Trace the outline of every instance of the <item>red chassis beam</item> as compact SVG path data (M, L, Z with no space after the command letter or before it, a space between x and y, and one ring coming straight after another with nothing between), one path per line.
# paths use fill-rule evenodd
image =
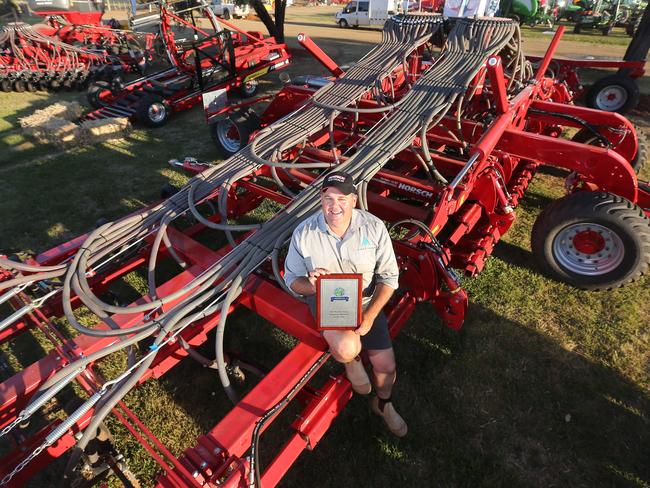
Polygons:
M218 463L211 456L213 479L223 480L223 469L227 469L241 454L257 419L292 387L304 373L304 368L298 365L310 366L314 358L322 354L326 343L316 331L307 306L293 298L280 293L278 287L260 276L252 275L248 281L239 302L277 324L284 330L300 340L301 344L266 378L252 391L226 419L209 434L228 456L230 464ZM351 396L348 380L340 378L327 383L320 391L327 393L311 397L302 417L310 420L295 425L296 433L264 474L265 481L278 480L298 455L305 447L314 447ZM2 411L4 425L13 420L35 390L67 361L53 353L26 368L19 374L0 385L0 396L3 400ZM181 286L216 260L224 251L214 252L173 230L170 235L175 249L194 265L158 288L162 296ZM165 468L164 482L175 486L188 486L181 481L186 473L206 472L205 456L196 466L197 452L190 451L177 463L170 461L176 475L167 470L168 463L158 458ZM43 453L16 478L16 483L28 479L54 459L61 456L74 445L73 432L69 431L58 442ZM159 377L188 355L176 342L161 350L160 358L140 380L144 381L150 376ZM394 305L389 315L392 335L397 333L412 311L416 300L406 296ZM216 315L196 324L187 330L182 336L192 347L205 341L208 333L218 322L220 316ZM105 346L111 340L80 336L66 344L66 348L80 354L89 354ZM65 256L79 243L78 239L73 243L60 246L56 252L48 252L38 257L37 261L53 261L54 255ZM4 476L22 459L18 453L2 460L0 467L0 475ZM120 327L128 327L137 321L141 314L136 314L119 323ZM52 429L52 425L30 441L35 445ZM156 446L160 443L151 435L143 435L141 442L147 439ZM85 416L75 430L82 428L88 420ZM283 380L285 388L279 388ZM243 475L245 463L241 463ZM157 449L151 448L153 456Z

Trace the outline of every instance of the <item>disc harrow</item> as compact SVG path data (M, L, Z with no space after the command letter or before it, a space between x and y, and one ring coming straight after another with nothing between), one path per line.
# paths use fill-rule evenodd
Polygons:
M26 24L10 24L0 28L0 60L2 67L0 74L0 88L4 91L18 91L16 92L56 89L61 87L70 88L82 88L98 71L102 70L107 60L106 56L91 52L85 49L68 44L55 37L51 37Z

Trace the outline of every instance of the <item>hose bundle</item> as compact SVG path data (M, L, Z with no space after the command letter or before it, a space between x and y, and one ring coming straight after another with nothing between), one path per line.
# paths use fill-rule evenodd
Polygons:
M64 82L75 83L81 83L86 80L93 65L101 64L106 61L105 57L81 48L70 45L57 38L45 35L31 26L21 23L14 23L0 28L0 58L2 66L0 73L0 87L5 91L15 90L20 91L47 88L55 88Z
M429 40L443 25L442 17L426 15L396 16L386 24L381 43L341 78L319 90L306 105L263 130L251 144L222 164L199 174L171 198L152 208L116 222L103 225L91 233L71 261L60 265L39 267L0 259L1 267L35 274L0 282L0 290L43 279L63 279L62 298L65 316L78 332L95 336L116 336L121 340L63 368L41 386L36 396L46 395L74 370L153 335L155 339L148 353L102 397L69 465L76 465L78 456L92 438L98 425L152 364L156 351L169 337L193 322L216 312L221 312L216 335L216 353L219 377L228 395L233 401L237 399L226 372L223 342L229 307L241 292L247 277L271 257L276 273L278 251L287 242L296 226L319 209L320 177L296 196L291 203L263 225L227 225L226 195L233 184L265 165L275 168L330 168L326 163L289 163L281 161L281 154L327 126L340 112L356 110L351 105L399 66L417 48ZM356 147L356 152L336 168L350 173L357 184L361 207L367 208L366 188L376 173L395 155L410 145L416 136L438 122L463 95L487 58L509 46L519 27L508 19L460 19L454 22L441 56L397 103L381 108L388 115L366 133ZM231 251L182 288L162 297L156 294L155 268L160 246L164 244L180 264L185 265L173 251L166 230L173 220L189 211L206 225L225 231L234 247ZM103 302L90 289L88 277L98 272L112 259L153 234L154 238L148 264L149 302L120 308ZM77 321L71 302L74 295L111 329L99 330L85 327ZM197 208L200 203L218 195L221 223L214 223L201 216ZM124 329L118 328L110 314L146 313L142 323ZM230 232L256 230L237 245ZM162 307L176 300L180 302L164 312Z

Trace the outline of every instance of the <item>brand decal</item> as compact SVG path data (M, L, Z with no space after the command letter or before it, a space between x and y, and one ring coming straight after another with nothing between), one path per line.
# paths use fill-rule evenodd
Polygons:
M433 192L425 190L406 184L400 182L397 186L398 189L406 191L421 196L425 198L429 198L433 196Z
M414 194L424 198L430 198L433 196L433 192L415 187L414 186L380 177L376 179L387 186Z

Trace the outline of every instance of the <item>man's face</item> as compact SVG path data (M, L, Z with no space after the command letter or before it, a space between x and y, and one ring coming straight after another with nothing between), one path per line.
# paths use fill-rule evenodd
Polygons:
M357 198L355 194L346 195L336 188L330 187L321 193L321 203L324 216L327 223L330 227L340 228L341 227L347 227L351 221L352 211L356 204Z

